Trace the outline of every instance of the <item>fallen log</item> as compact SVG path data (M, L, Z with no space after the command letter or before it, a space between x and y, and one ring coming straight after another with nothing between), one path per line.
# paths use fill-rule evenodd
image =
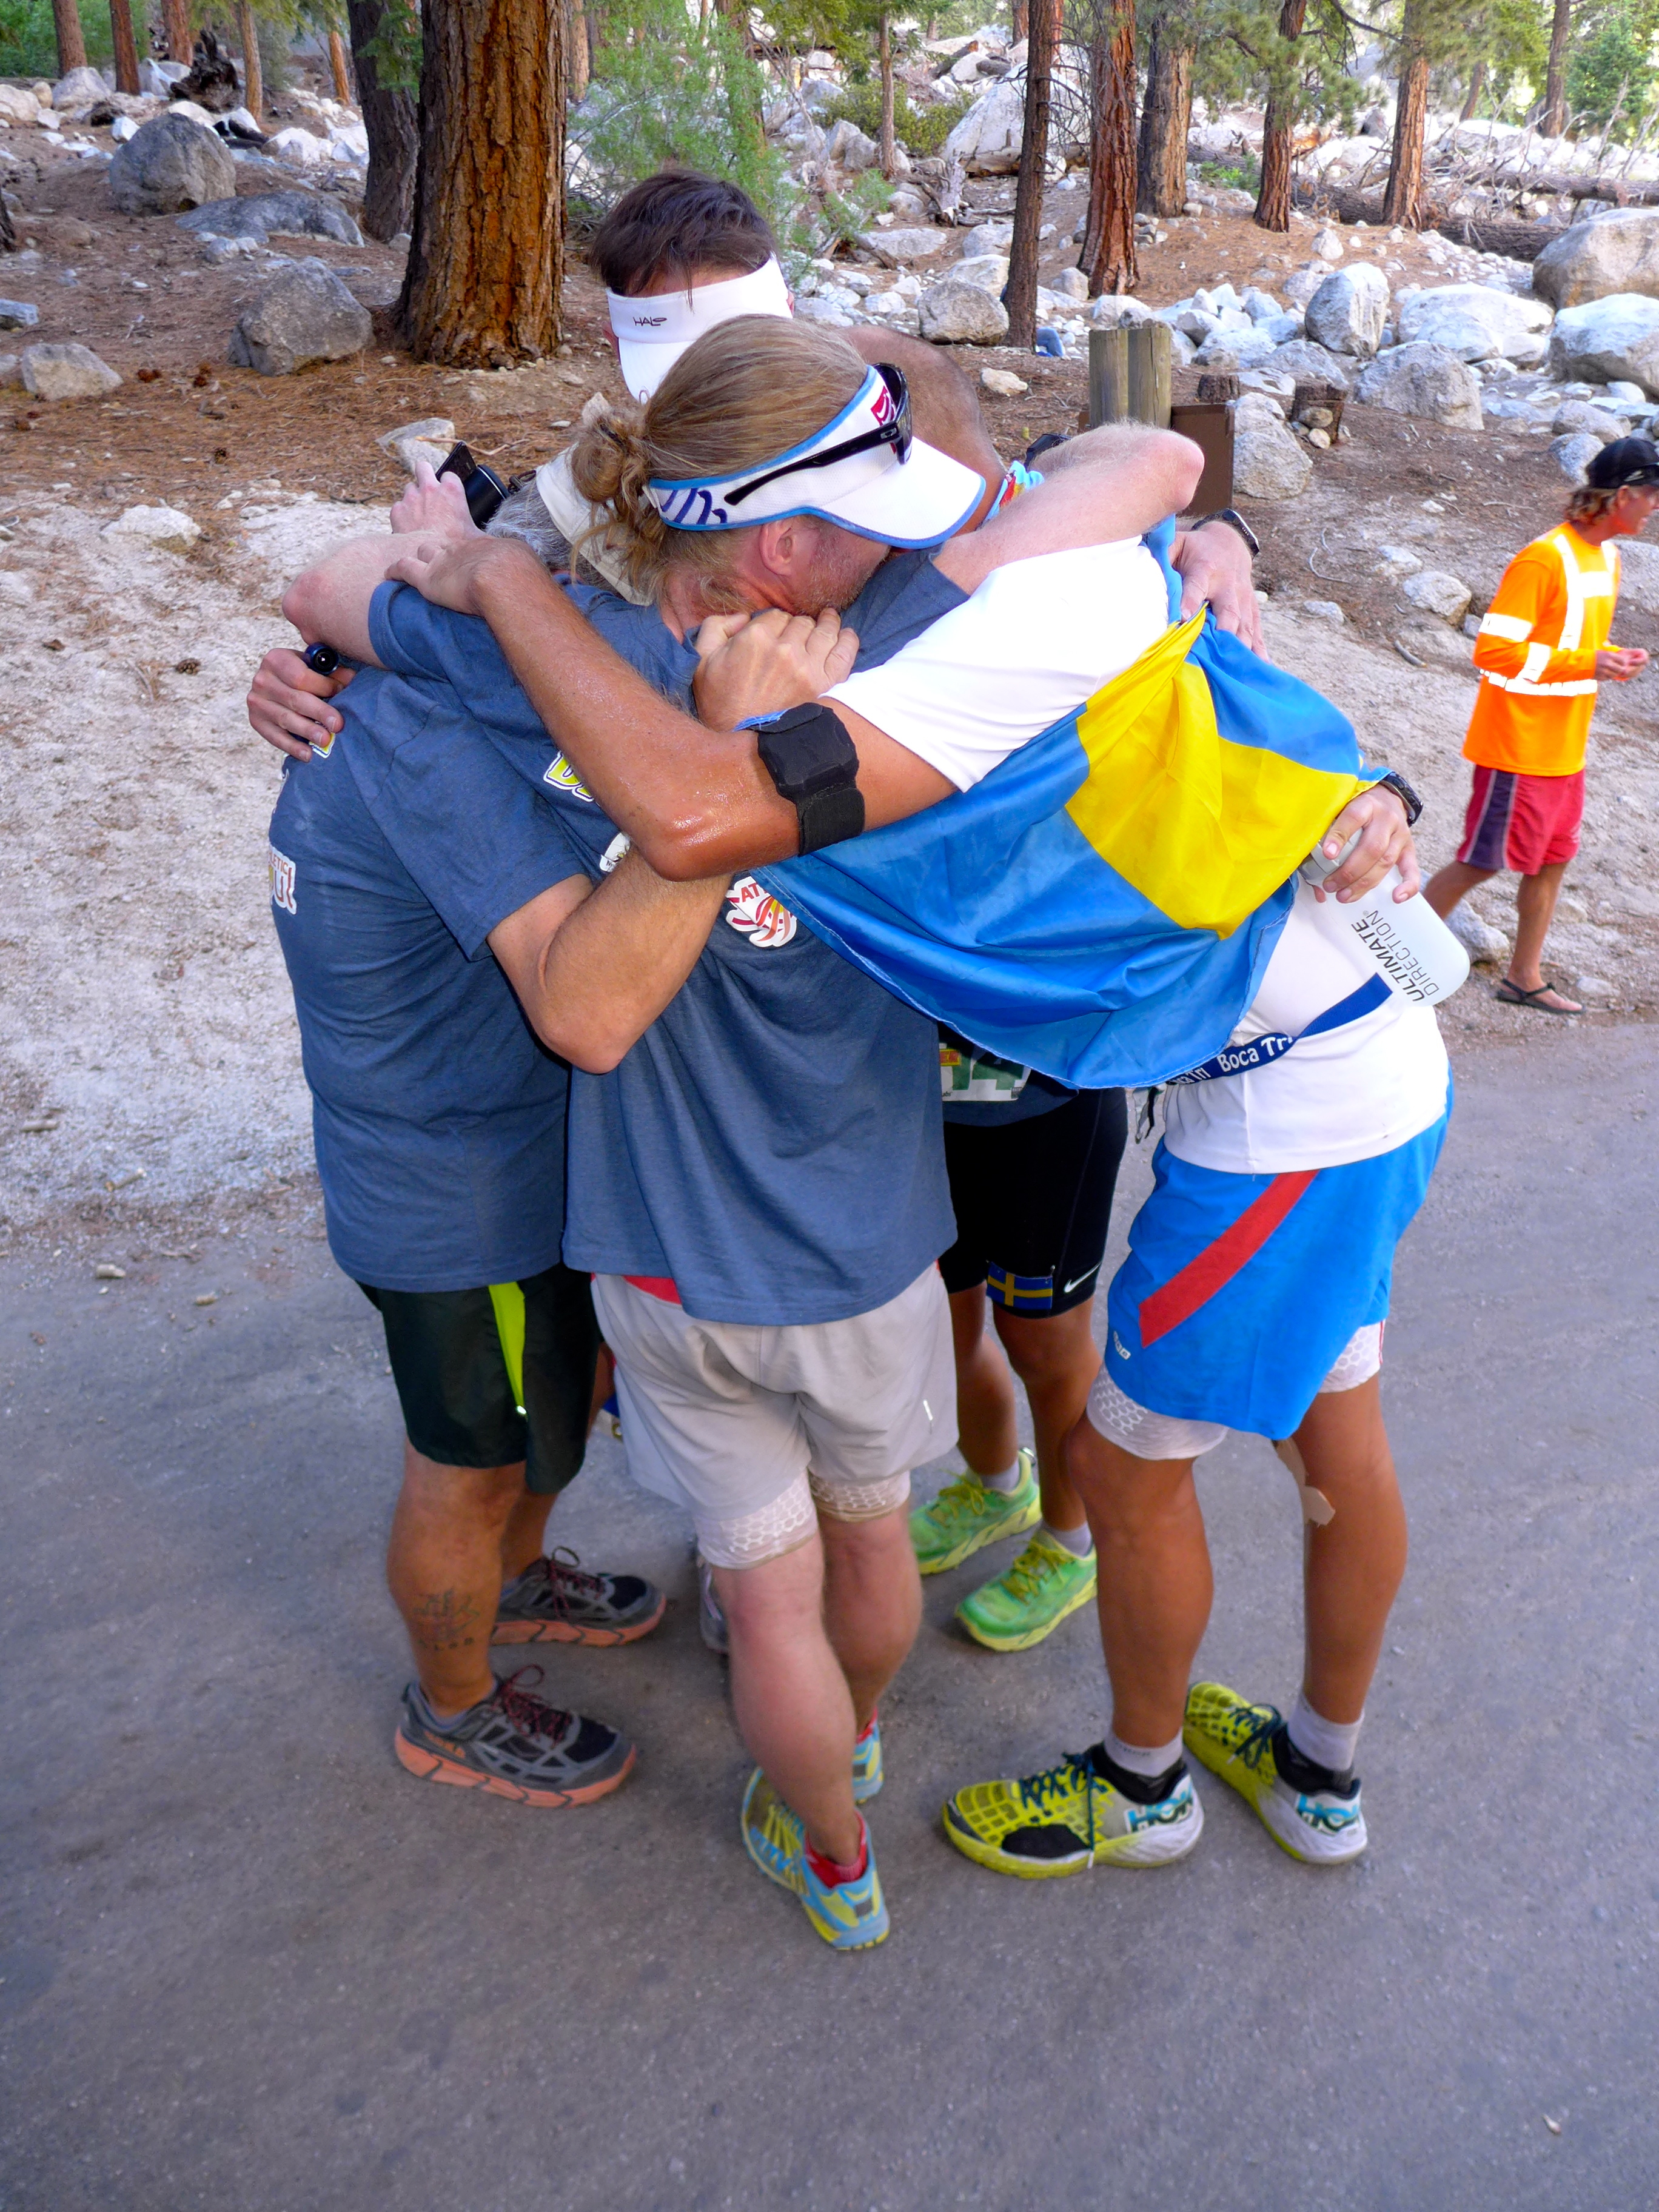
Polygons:
M1554 239L1564 234L1562 226L1450 216L1431 207L1423 227L1479 252L1489 252L1531 262ZM1322 191L1299 190L1297 201L1314 211L1333 214L1345 224L1363 222L1372 228L1387 228L1381 195L1372 198L1357 192L1328 187Z

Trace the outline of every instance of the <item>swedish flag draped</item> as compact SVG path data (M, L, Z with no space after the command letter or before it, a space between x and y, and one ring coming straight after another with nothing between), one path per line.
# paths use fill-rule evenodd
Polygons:
M1086 1089L1159 1081L1219 1050L1253 997L1291 901L1291 877L1345 803L1368 782L1352 725L1325 699L1200 617L1170 629L1132 666L975 786L905 821L762 872L763 882L820 936L898 996L991 1052Z

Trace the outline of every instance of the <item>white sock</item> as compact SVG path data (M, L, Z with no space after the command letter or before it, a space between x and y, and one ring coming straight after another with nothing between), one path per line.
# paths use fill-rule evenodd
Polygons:
M1006 1495L1011 1494L1018 1487L1022 1472L1018 1456L1006 1469L996 1474L977 1474L977 1479L985 1488Z
M1179 1734L1170 1742L1161 1747L1145 1747L1127 1744L1109 1729L1103 1739L1105 1751L1114 1763L1127 1771L1152 1782L1166 1773L1183 1755L1182 1736Z
M1352 1767L1364 1717L1352 1724L1340 1724L1328 1720L1310 1706L1304 1693L1301 1692L1288 1723L1288 1734L1295 1748L1305 1758L1338 1775L1347 1773Z
M1041 1533L1079 1559L1088 1558L1093 1550L1093 1540L1087 1522L1074 1530L1063 1530L1054 1528L1044 1517L1040 1525Z

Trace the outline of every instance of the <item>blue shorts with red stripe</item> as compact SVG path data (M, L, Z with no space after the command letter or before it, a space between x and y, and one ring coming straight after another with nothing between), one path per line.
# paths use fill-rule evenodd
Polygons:
M1279 1175L1230 1174L1177 1159L1161 1142L1154 1160L1154 1187L1129 1228L1130 1253L1109 1286L1105 1368L1124 1395L1149 1410L1278 1438L1292 1435L1354 1331L1387 1318L1395 1244L1420 1206L1443 1143L1448 1115L1391 1152L1353 1164Z

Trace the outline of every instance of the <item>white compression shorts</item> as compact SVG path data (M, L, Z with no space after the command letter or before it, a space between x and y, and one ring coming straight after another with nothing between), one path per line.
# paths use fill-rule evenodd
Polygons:
M1228 1433L1226 1425L1155 1413L1137 1404L1121 1392L1103 1364L1086 1407L1089 1422L1100 1434L1134 1456L1150 1460L1194 1459L1218 1446ZM1364 1326L1354 1333L1321 1384L1319 1395L1343 1392L1358 1387L1381 1370L1383 1322Z
M617 1356L618 1392L629 1472L641 1486L690 1512L703 1559L723 1568L750 1566L796 1548L816 1531L818 1513L847 1522L873 1518L902 1506L909 1493L909 1468L939 1455L956 1435L955 1380L948 1302L937 1267L931 1266L903 1291L872 1312L828 1322L775 1326L703 1321L614 1275L596 1275L592 1293L604 1337Z

